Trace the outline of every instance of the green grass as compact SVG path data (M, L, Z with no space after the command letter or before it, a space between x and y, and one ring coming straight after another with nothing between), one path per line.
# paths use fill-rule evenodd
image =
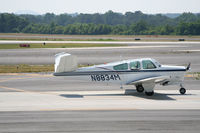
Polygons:
M54 65L29 65L21 64L19 65L0 65L0 73L24 73L39 72L49 72L54 71Z
M46 45L40 44L30 44L30 47L28 48L73 48L88 47L112 47L123 46L127 46L127 45L111 44L53 44L49 43L51 44L44 44ZM0 49L17 49L24 48L29 49L25 47L20 47L19 44L0 44Z
M24 41L66 41L63 39L57 39L45 38L41 39L37 38L0 38L0 40L11 40Z
M190 72L187 74L191 74L194 79L199 80L200 80L200 72Z
M41 39L37 38L39 39L35 38L37 39L31 38L8 38L10 39L6 38L0 38L0 40L13 40L26 41L26 40L31 41L119 41L121 40L109 39L101 39L103 38L97 39L58 39L60 38L56 39L46 38Z
M54 70L54 64L46 65L30 65L24 64L20 64L18 65L0 65L0 73L26 73L41 72L53 72ZM91 66L91 64L87 65L79 64L78 67L84 67Z

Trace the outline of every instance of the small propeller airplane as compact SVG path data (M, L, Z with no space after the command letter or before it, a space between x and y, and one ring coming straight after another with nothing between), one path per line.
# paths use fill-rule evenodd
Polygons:
M155 59L147 58L136 59L119 61L120 62L115 62L104 64L85 67L78 68L77 57L67 53L60 53L55 55L55 71L54 76L79 76L84 77L85 80L93 82L114 83L121 85L134 85L136 88L137 92L141 92L145 91L146 96L152 96L154 93L154 88L156 84L159 84L164 86L171 85L180 85L180 91L179 89L180 94L185 94L187 90L183 87L184 73L190 69L190 62L187 67L183 66L176 66L162 65L157 61Z

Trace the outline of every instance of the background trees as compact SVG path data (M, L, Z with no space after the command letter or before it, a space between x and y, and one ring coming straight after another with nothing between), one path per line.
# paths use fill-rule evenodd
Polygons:
M94 13L96 14L64 14L56 15L52 13L47 13L43 15L19 15L4 13L0 14L0 32L5 33L16 33L20 32L25 33L31 33L54 34L62 34L83 35L97 35L108 34L131 35L200 35L200 14L184 13L174 18L170 18L161 14L151 15L145 14L140 11L132 12L127 12L124 14L118 13L111 11L109 11L104 14Z
M9 32L19 32L26 27L29 23L27 19L19 17L13 14L3 13L5 14L0 14L0 32L6 33Z

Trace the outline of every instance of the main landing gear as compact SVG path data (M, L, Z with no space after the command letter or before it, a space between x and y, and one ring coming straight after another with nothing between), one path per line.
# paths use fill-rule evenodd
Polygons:
M180 86L181 87L179 91L180 93L180 94L184 95L186 92L186 90L182 85L181 83Z
M141 85L137 85L136 87L136 91L140 93L144 92L144 87ZM148 96L152 96L154 93L154 91L149 92L145 91L145 94Z
M141 85L137 85L136 88L137 92L142 93L144 90L143 86Z

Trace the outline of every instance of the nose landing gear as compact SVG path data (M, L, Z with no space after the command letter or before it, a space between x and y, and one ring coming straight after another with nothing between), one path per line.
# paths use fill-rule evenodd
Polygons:
M180 94L184 95L186 93L186 89L184 88L182 84L180 84L180 88L181 87L179 91L180 93Z
M186 89L184 88L180 88L179 92L181 93L179 94L183 94L182 95L186 93Z

